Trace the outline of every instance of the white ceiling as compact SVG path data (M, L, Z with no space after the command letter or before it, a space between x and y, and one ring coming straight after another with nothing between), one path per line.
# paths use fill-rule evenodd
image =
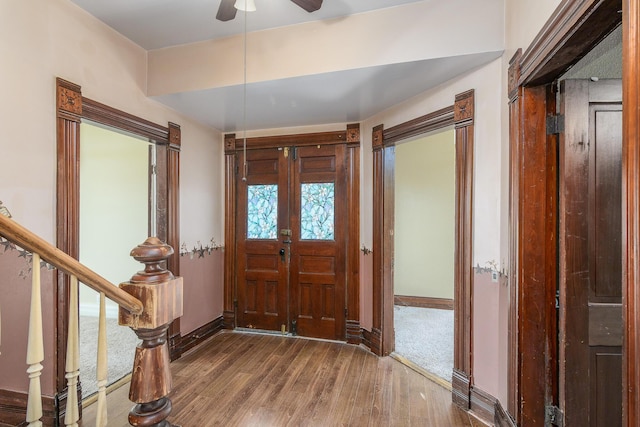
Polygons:
M317 74L250 84L246 87L247 107L245 120L242 85L161 95L153 98L191 118L224 132L236 132L243 128L250 130L361 121L400 102L500 56L501 52L494 51L370 67L352 70ZM222 22L214 19L221 0L70 0L146 50L151 50L241 34L244 30L243 12L239 11L234 21ZM249 32L319 20L329 19L417 2L440 2L448 0L325 0L320 10L310 14L288 0L255 0L257 11L247 14L247 28Z

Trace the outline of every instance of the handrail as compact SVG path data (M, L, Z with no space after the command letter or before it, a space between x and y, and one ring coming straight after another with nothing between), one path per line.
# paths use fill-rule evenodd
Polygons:
M30 252L38 253L40 257L52 265L70 275L74 275L83 283L98 292L102 292L110 299L133 314L141 314L143 310L143 305L141 301L124 291L62 251L19 224L10 218L0 214L0 235L13 243Z

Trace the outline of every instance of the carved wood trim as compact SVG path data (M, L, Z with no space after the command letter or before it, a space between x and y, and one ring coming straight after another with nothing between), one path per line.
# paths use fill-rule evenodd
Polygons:
M504 408L499 400L496 401L495 410L494 425L497 427L517 427L515 422L507 412Z
M536 85L550 82L563 73L580 59L619 24L621 19L618 12L621 7L621 0L564 0L559 5L531 44L522 55L519 85Z
M554 361L553 348L547 347L555 340L550 319L555 317L555 279L556 275L555 236L555 215L557 203L555 195L555 142L546 135L546 115L556 102L548 102L547 96L551 93L543 86L522 89L522 96L517 98L511 106L511 120L518 119L519 131L512 130L512 172L516 174L517 187L512 188L512 215L517 211L517 233L512 244L517 246L512 272L516 272L516 278L511 278L517 312L516 318L512 312L512 339L517 339L517 350L511 352L510 369L516 369L517 387L512 391L516 399L514 416L519 424L526 425L544 424L544 414L539 410L548 402L553 402L552 379Z
M488 424L489 424L495 420L496 414L495 408L498 401L494 396L474 386L470 387L470 410L479 418L483 420Z
M157 235L163 240L168 240L168 227L178 230L179 218L174 216L179 212L179 157L170 157L167 150L160 147L168 147L170 129L81 96L80 86L58 78L56 82L57 147L56 210L56 247L78 260L79 253L79 167L80 121L85 119L136 134L144 138L148 138L160 146L158 150L158 186L157 190L158 202ZM66 395L65 363L68 305L68 277L59 271L54 280L54 288L56 327L56 362L55 367L56 389L58 397ZM168 175L171 167L173 188L171 190ZM176 240L176 248L179 248L179 240ZM173 151L177 150L174 143Z
M236 320L235 311L237 298L236 293L236 250L236 181L238 162L235 150L235 134L225 135L225 230L224 281L223 304L224 327L227 329L234 329L236 325Z
M373 138L374 144L372 158L373 175L372 188L373 197L372 212L373 239L372 244L372 261L373 265L372 280L372 303L373 307L372 312L371 351L377 355L382 356L381 337L380 331L383 327L382 313L383 309L383 280L382 276L383 254L383 235L384 231L383 220L384 216L383 193L384 157L382 124L373 128ZM378 136L378 142L376 142L376 136Z
M343 144L347 142L347 131L335 131L331 132L321 132L304 134L284 135L269 136L261 137L247 138L247 150L291 146L323 145L332 144ZM233 134L225 135L225 151L230 150L231 146L231 139ZM234 146L236 151L243 150L242 139L235 139L234 135Z
M471 346L472 231L473 160L474 108L474 91L470 90L456 95L454 105L433 112L385 130L382 124L373 128L372 141L373 159L373 294L372 351L379 355L386 355L393 351L393 306L394 300L391 262L393 257L393 241L391 233L394 226L394 176L395 161L393 147L398 140L455 125L456 129L456 216L456 277L455 281L456 355L454 366L471 378ZM380 342L374 342L379 338Z
M439 130L445 128L454 124L454 106L452 105L444 108L384 130L383 141L385 146L394 145L398 141L406 139L415 136L424 134L435 130Z
M81 87L59 78L56 80L57 102L56 108L57 116L57 126L56 149L57 158L56 197L56 247L77 260L79 256L79 158L80 123L82 108ZM56 393L62 393L66 391L65 364L69 306L68 297L70 278L59 270L54 276L54 313L56 320L56 355L60 355L54 364L56 389Z
M467 374L458 370L454 366L452 377L452 400L454 404L465 410L470 409L470 402L471 384L470 379Z
M348 216L346 258L346 288L347 296L346 337L347 342L358 345L361 341L360 326L360 255L359 251L360 245L360 124L348 124L347 129L347 157L346 161L347 167L347 208Z
M167 206L168 212L166 220L167 226L167 234L166 243L176 249L180 247L180 193L179 189L180 181L180 161L181 139L181 130L179 125L169 122L167 153L167 167L166 171L167 191ZM177 360L181 355L180 316L170 324L168 331L170 356L171 360ZM167 260L167 269L172 272L175 276L180 276L180 267L179 250L174 250Z
M372 148L374 151L379 150L382 148L383 144L383 137L384 133L383 126L381 123L380 125L378 125L373 128L372 143Z
M510 63L509 75L511 171L510 208L510 267L509 364L509 397L508 408L518 425L535 425L544 423L544 417L538 409L546 403L555 401L557 376L553 362L548 362L546 355L553 357L556 326L551 308L554 297L551 289L555 284L555 235L551 223L555 219L546 214L555 211L555 198L554 155L551 151L555 143L547 139L544 116L553 111L555 103L544 85L550 83L578 61L620 23L621 0L563 0L529 47L522 53L517 51ZM635 40L630 27L623 30L624 43L636 49ZM625 8L622 15L629 16L633 13ZM625 68L633 61L623 60ZM637 73L635 69L631 74L634 81ZM637 8L637 2L629 2L633 7ZM545 354L542 364L538 357Z
M637 362L640 357L640 301L640 161L640 83L639 79L640 49L640 3L636 1L623 1L623 161L623 227L626 231L623 240L623 310L624 326L623 367L623 425L630 427L640 424L640 368Z
M82 102L82 118L106 125L114 128L126 131L151 140L158 144L167 144L169 140L169 129L165 127L114 108L90 99L83 97Z
M509 155L510 161L509 172L510 176L509 223L510 230L509 235L509 294L510 301L508 323L508 397L507 408L517 421L519 412L518 403L520 398L519 389L519 369L518 360L519 356L518 345L518 285L519 281L518 260L519 210L519 192L520 172L519 168L520 160L519 128L516 124L520 124L520 115L521 89L514 76L519 76L519 59L522 51L519 50L510 62L509 73L514 79L515 83L510 80L510 84L516 84L516 87L509 90L509 120L511 124L509 132Z
M224 318L221 316L183 336L181 340L181 344L180 353L183 354L201 344L209 338L222 330L224 325Z
M473 191L474 137L474 91L470 90L460 94L456 95L454 104L456 144L456 166L455 171L456 177L455 192L456 208L454 265L454 369L465 374L468 378L472 378L472 293L473 271Z
M28 396L28 393L17 392L8 390L0 389L0 425L15 426L27 425L25 421ZM54 397L42 396L42 404L43 416L41 420L45 426L51 426L56 425L56 418L60 419L64 419L64 414L58 414L59 410L56 406Z

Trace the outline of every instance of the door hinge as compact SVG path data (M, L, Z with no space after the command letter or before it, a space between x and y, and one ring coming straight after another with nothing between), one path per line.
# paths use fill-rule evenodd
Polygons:
M151 174L153 175L157 175L157 165L153 164L151 166Z
M545 425L553 425L559 427L564 427L564 415L562 411L556 406L545 406Z
M564 132L564 115L548 115L546 118L546 135L558 134Z
M294 161L297 160L297 146L296 148L295 146L291 148L292 152L292 157Z

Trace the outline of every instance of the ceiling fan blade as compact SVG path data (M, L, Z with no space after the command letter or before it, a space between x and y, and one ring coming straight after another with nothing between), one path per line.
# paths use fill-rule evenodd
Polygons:
M321 8L323 0L290 0L294 3L304 9L308 12L313 12Z
M234 6L235 0L221 0L221 2L217 13L216 18L221 21L228 21L234 19L236 15L237 10Z

